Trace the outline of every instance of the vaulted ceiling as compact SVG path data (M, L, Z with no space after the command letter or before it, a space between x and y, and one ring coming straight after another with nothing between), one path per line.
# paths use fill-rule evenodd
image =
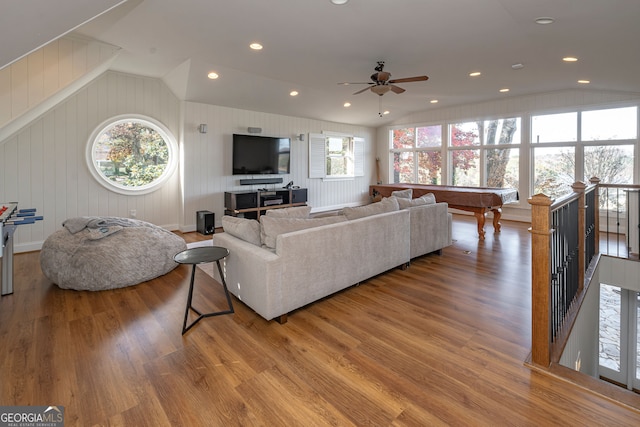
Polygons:
M328 0L123 0L59 0L26 0L4 3L0 15L0 39L11 41L0 46L0 66L6 65L51 40L68 33L90 37L122 48L112 66L114 70L164 79L180 99L229 107L376 127L413 112L512 96L577 88L640 93L640 0L351 0L340 6ZM390 92L381 97L369 91L354 96L364 85L337 85L341 82L369 82L377 61L384 61L392 79L428 74L428 81L397 84L407 91L401 94ZM535 23L538 17L553 17L553 22L546 25ZM264 48L258 52L249 48L251 42L259 42ZM206 77L211 70L220 76L214 81ZM574 62L562 61L567 55L579 59ZM481 76L469 77L472 71L481 71ZM386 110L391 113L380 118L378 113ZM590 80L586 85L577 80Z

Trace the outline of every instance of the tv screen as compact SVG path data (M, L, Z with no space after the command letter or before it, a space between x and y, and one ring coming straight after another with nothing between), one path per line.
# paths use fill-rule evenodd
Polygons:
M290 171L290 138L283 138L235 134L233 135L232 164L233 175L276 174L288 174Z

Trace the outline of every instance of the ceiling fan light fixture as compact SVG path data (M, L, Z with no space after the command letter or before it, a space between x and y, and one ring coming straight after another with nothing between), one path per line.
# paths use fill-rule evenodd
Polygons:
M371 91L381 96L383 95L391 90L391 87L387 85L377 85L371 87Z

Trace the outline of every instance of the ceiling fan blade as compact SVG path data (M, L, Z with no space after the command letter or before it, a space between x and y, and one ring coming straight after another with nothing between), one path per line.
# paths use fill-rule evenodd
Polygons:
M402 83L411 82L424 81L428 80L428 76L424 75L426 76L418 76L414 77L404 78L389 80L389 83Z
M364 92L370 89L373 86L369 86L365 88L354 93L352 94L355 95L356 95Z
M369 82L341 82L337 84L340 85L348 85L365 84L370 85L373 83Z
M405 92L405 89L402 88L394 85L392 84L390 84L391 91L392 91L397 94L399 94Z

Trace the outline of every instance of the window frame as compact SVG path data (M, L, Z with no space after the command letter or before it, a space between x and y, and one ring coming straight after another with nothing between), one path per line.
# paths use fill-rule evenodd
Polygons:
M413 163L412 168L413 170L414 182L419 182L419 169L420 155L432 152L440 153L440 161L441 165L437 179L440 183L444 183L444 172L446 167L442 159L447 159L443 155L443 145L445 124L439 123L429 124L410 126L401 126L390 128L389 132L390 176L395 176L394 164L396 155L401 155L404 153L413 153ZM418 128L429 128L431 127L440 127L440 144L429 146L418 146L419 133ZM394 138L394 131L403 129L413 129L413 137L411 147L393 148Z
M632 184L640 184L640 103L636 100L629 100L606 103L596 103L580 105L572 105L559 108L550 107L546 108L530 108L483 116L456 116L446 113L449 117L438 119L404 123L392 125L385 127L387 149L386 178L389 183L394 183L394 153L401 150L393 148L393 130L400 129L439 125L443 126L442 133L442 141L448 141L449 137L448 123L460 123L468 121L490 121L502 118L517 117L521 118L520 127L520 144L488 145L483 147L496 148L514 148L519 149L519 171L518 188L520 201L509 205L509 208L517 208L530 209L527 199L532 196L535 183L535 148L570 147L577 147L576 150L580 150L580 158L575 160L580 166L578 177L584 176L583 151L587 146L608 145L632 145L634 149ZM637 126L638 130L636 138L593 141L586 141L578 146L575 142L557 141L551 142L532 142L532 120L534 116L613 109L622 109L630 107L635 108L637 112ZM450 165L447 150L443 148L442 153L443 158L441 167L442 185L450 185Z
M309 178L319 178L328 181L350 180L355 178L364 176L364 148L365 139L347 134L326 131L320 134L309 133ZM327 172L327 165L330 160L335 158L345 159L351 162L350 173L346 174L332 174ZM349 142L339 155L329 152L329 144L331 138L348 138Z
M424 152L433 151L440 152L441 164L439 180L442 185L453 185L453 153L468 150L478 153L477 163L479 184L472 187L479 187L486 186L488 170L487 157L488 150L504 149L517 150L520 158L522 154L523 141L523 127L524 117L521 113L503 116L464 120L447 121L425 124L396 126L389 129L389 165L390 181L395 179L394 158L401 153L413 153L413 168L414 182L419 182L420 171L419 166L419 154ZM513 138L516 142L505 143L487 144L485 131L487 122L503 120L518 119L518 137ZM477 123L478 135L471 144L452 146L451 138L453 126L466 123ZM438 125L441 130L440 146L417 147L418 133L419 128L437 127ZM394 131L402 129L412 129L413 139L412 147L394 148ZM519 160L518 165L518 186L521 181L520 177L522 165Z
M620 105L597 106L589 106L582 108L571 108L558 111L547 111L531 112L529 116L530 124L530 149L531 165L529 173L529 194L535 194L536 172L536 149L547 148L574 148L574 159L573 182L591 178L585 176L585 148L590 147L606 146L613 147L618 146L622 147L627 146L633 146L632 171L631 184L638 182L639 177L635 166L638 162L638 142L640 138L640 131L636 131L636 137L629 139L592 139L584 140L582 135L583 129L583 114L601 111L636 108L636 130L640 126L638 118L640 111L640 106L636 104L618 104ZM576 141L554 140L534 141L534 135L533 122L536 117L544 116L576 114L575 126ZM552 198L556 195L551 194Z
M172 176L178 167L179 157L179 150L177 141L170 130L163 124L159 121L149 116L137 114L124 114L111 117L99 124L93 131L89 137L86 147L86 163L90 173L98 183L107 189L114 192L125 195L144 195L158 190ZM104 175L97 165L94 149L99 137L105 132L114 126L127 122L133 122L140 123L147 127L151 128L161 136L167 147L168 153L167 165L161 175L150 183L144 185L133 187L119 185Z

